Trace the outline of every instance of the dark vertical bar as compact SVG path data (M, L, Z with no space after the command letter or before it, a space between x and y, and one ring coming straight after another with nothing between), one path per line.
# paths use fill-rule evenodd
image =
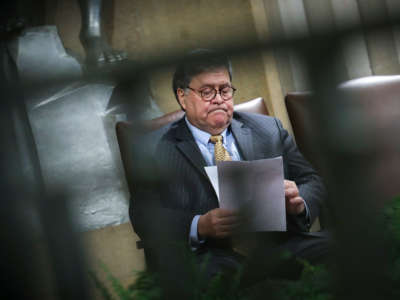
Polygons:
M78 241L70 222L66 196L61 186L57 193L45 191L38 157L23 98L21 86L19 84L16 67L7 50L7 43L2 41L0 45L0 79L1 83L0 138L2 145L0 161L1 165L1 188L2 198L0 202L0 237L2 245L0 252L2 260L2 294L18 299L40 299L44 297L64 299L88 299L87 286L83 269L84 265ZM49 251L48 257L43 253L35 252L39 243L39 237L44 238L44 245ZM50 266L41 265L39 256L45 255L45 260L50 262Z
M277 46L274 50L274 54L276 59L279 73L279 77L282 83L283 95L290 91L295 91L295 87L292 70L291 71L290 58L287 49L283 48L277 48ZM279 7L278 0L265 1L265 8L268 22L269 30L271 34L271 38L279 38L285 35L284 31Z
M331 35L324 39L308 41L313 45L319 46L308 47L305 52L309 67L311 79L316 92L312 102L313 118L318 121L314 124L318 130L318 145L314 146L321 148L323 153L322 174L326 181L329 193L328 206L332 222L332 229L336 243L332 266L332 270L335 277L335 294L338 299L376 299L382 297L382 291L386 290L388 284L384 279L387 263L385 253L385 246L378 222L379 212L375 210L380 195L376 194L369 181L366 170L369 166L371 157L367 145L360 147L367 137L362 135L356 136L351 135L355 129L357 118L363 118L357 112L356 104L350 95L338 92L337 86L341 79L341 71L336 69L341 36Z
M326 33L331 34L336 30L332 5L330 0L304 0L304 6L311 35L312 36L317 36ZM335 54L335 72L337 77L339 81L344 81L349 79L349 77L345 63L343 55L340 48L336 48L337 50ZM310 43L315 43L315 47L319 48L319 47L323 45L317 45L317 43L323 41L317 39Z
M23 177L22 168L18 158L18 147L15 132L13 129L13 113L16 109L17 104L20 99L19 94L14 82L10 82L10 76L12 76L12 64L5 44L2 40L0 43L0 79L1 85L0 134L1 146L0 169L1 174L0 229L0 237L2 246L0 251L0 255L2 263L1 282L1 286L2 294L21 299L25 299L36 295L36 290L32 283L32 275L34 272L34 261L30 260L25 250L32 248L32 242L27 231L27 223L22 217L21 209L24 209L23 200L29 201L29 199L24 199L27 195L20 184Z
M400 74L400 67L392 28L388 26L388 27L376 29L370 29L365 31L365 37L373 75L379 75ZM360 11L360 15L363 23L372 25L377 22L382 22L382 20L387 20L389 25L389 15L387 10L386 1L366 0L358 0L358 4Z

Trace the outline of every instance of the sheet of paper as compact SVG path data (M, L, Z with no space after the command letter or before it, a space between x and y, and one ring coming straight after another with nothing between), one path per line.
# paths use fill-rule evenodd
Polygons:
M252 161L237 161L221 162L217 164L218 170L219 193L220 199L220 207L239 210L247 215L249 221L244 227L243 231L286 231L286 219L284 189L284 181L282 157L278 157L271 159L267 159Z
M204 167L207 174L216 193L219 202L219 188L218 173L217 166L207 166L205 167Z

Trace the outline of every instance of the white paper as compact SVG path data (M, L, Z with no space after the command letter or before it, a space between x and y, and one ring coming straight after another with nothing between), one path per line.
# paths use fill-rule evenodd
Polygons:
M286 215L284 189L284 181L282 157L277 157L272 159L267 159L252 161L239 161L219 162L217 166L218 170L219 195L220 207L230 209L242 211L249 216L249 220L243 231L286 231Z
M217 166L206 166L208 167L204 167L207 174L216 193L219 202L219 188L218 173Z

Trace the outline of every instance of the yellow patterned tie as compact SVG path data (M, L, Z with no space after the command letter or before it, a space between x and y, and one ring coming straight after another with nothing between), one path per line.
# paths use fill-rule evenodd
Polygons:
M222 138L224 138L220 135L210 136L210 142L216 145L214 147L214 152L215 162L220 161L231 161L232 159L228 152L224 147L222 142Z

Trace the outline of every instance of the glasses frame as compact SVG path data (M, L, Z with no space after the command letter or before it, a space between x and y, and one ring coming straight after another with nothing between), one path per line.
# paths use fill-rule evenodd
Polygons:
M232 99L237 89L235 87L231 86L226 86L223 88L230 87L232 90L232 95L230 98L226 99L222 96L221 91L221 89L216 89L211 87L209 87L213 89L215 93L213 97L209 100L205 100L203 95L202 92L204 91L196 90L194 89L189 86L185 87L193 91L194 92L199 93L202 100L206 102L210 102L214 100L218 93L220 95L221 99L225 100L223 101L228 101Z

